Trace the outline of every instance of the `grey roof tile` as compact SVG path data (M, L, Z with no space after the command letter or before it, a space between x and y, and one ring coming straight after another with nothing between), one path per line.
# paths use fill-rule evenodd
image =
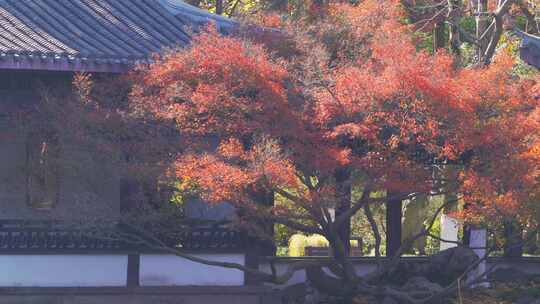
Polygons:
M25 69L111 71L118 72L126 69L135 62L147 60L152 54L167 48L187 45L191 39L186 28L200 26L203 22L214 21L222 28L233 26L235 22L226 18L210 14L190 6L180 0L0 0L0 69ZM105 65L121 65L112 68Z
M522 37L522 42L520 48L520 53L521 59L530 65L534 66L538 69L540 69L540 36L537 36L525 33L526 32L517 31L518 36Z

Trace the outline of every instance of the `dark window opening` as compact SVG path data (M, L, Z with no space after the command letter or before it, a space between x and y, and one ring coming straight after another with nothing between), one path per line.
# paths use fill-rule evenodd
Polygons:
M52 210L57 203L59 194L59 168L58 164L60 154L58 140L55 136L29 136L26 149L27 193L27 204L32 208L39 210Z

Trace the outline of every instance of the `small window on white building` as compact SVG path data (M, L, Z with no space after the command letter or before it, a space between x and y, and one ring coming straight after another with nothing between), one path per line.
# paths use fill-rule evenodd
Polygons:
M27 143L26 151L27 155L26 159L27 189L27 202L29 206L37 210L51 210L56 205L59 194L59 168L58 164L59 158L59 145L56 136L29 136Z

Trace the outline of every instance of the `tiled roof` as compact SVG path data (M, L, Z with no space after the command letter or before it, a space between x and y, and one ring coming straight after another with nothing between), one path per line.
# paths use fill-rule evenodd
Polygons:
M82 228L74 223L50 222L44 221L38 222L32 221L2 220L0 224L0 254L35 253L51 253L74 252L83 253L125 251L155 251L154 246L162 246L149 239L130 228L119 225L103 227L98 226ZM222 227L186 227L176 231L162 231L152 234L171 247L186 251L240 251L245 245L245 237L242 233Z
M136 61L145 60L153 53L159 52L166 47L185 46L190 39L187 29L193 26L197 26L206 20L214 19L218 24L224 25L233 24L230 20L204 12L188 5L180 0L0 0L0 68L9 69L64 70L76 71L80 70L118 72L123 71Z

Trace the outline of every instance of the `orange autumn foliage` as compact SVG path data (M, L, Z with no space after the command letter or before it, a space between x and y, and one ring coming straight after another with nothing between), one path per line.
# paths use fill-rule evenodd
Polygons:
M452 65L452 58L447 54L430 55L411 51L411 45L393 40L385 42L382 38L368 64L345 67L336 71L334 90L331 95L326 89L320 91L318 109L318 121L330 128L330 136L362 141L370 147L369 153L362 152L355 155L364 164L383 163L370 169L376 176L385 177L387 189L410 192L416 189L405 173L422 172L427 177L431 169L427 169L425 161L444 161L461 164L463 168L460 192L465 194L465 200L489 207L493 210L517 211L521 201L525 202L538 181L538 157L531 154L531 146L540 129L537 117L538 100L529 93L535 81L513 79L510 73L512 64L508 56L502 55L488 68L469 70L455 70ZM414 178L414 184L420 189L431 186L431 180L427 178ZM393 177L388 172L402 171Z
M172 165L175 178L196 180L204 198L212 202L229 201L245 207L255 206L252 192L262 188L276 191L301 207L316 221L321 219L319 206L336 200L336 192L332 176L337 169L345 167L362 173L371 191L388 190L404 193L429 192L437 186L432 174L437 165L450 163L460 165L461 173L455 182L458 190L473 207L469 211L485 214L521 212L532 191L537 191L539 178L538 133L538 79L520 80L511 75L512 60L501 53L489 67L470 69L455 69L451 55L442 52L432 55L417 50L407 27L399 22L401 12L396 1L367 0L363 6L332 4L327 9L327 17L293 22L309 22L302 30L294 32L294 27L300 28L301 23L283 24L283 30L291 33L285 37L295 42L294 56L288 56L242 37L222 37L212 28L196 37L191 48L170 52L140 72L131 96L132 106L138 111L151 114L158 119L174 122L188 144ZM340 41L333 33L346 38Z

